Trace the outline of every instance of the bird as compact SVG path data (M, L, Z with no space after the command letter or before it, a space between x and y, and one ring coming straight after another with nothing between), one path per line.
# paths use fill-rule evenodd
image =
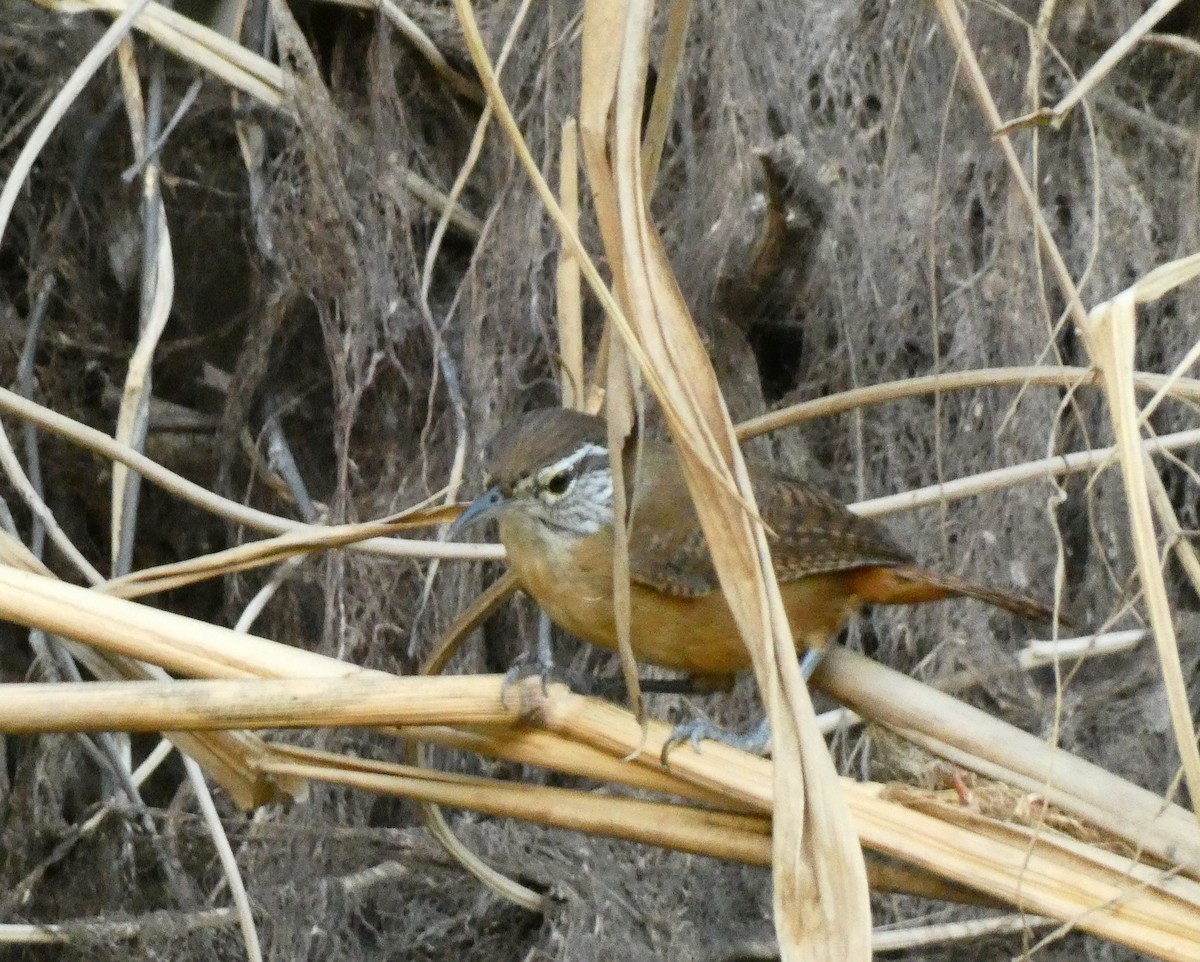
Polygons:
M567 408L542 408L525 413L502 427L481 453L488 489L468 506L451 527L450 537L486 520L498 519L499 537L519 585L558 627L588 642L615 651L618 645L613 586L614 484L605 422L601 417ZM826 646L864 605L908 605L959 597L973 598L1029 619L1053 619L1051 608L1022 595L923 567L877 522L857 514L807 480L747 458L747 468L761 518L771 533L769 549L784 606L807 680ZM624 462L629 508L630 639L637 661L683 673L707 689L720 688L752 663L725 598L673 444L646 438L630 448L635 463Z

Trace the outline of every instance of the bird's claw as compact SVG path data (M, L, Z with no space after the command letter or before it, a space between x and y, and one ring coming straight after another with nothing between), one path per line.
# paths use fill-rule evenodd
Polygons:
M742 751L757 755L766 755L771 743L771 732L768 719L764 717L760 723L746 732L737 732L721 728L705 718L697 717L688 722L676 724L666 740L660 754L660 759L665 768L670 750L676 745L686 741L697 754L700 750L700 742L705 739L716 741ZM806 650L800 661L800 672L806 684L824 659L824 648L814 647Z
M540 679L543 695L548 694L548 685L554 669L553 661L543 657L540 652L524 651L516 658L505 673L501 691L501 701L507 708L507 698L509 690L513 685L529 677L536 677Z
M550 620L544 612L539 612L537 643L533 651L525 650L514 660L505 674L501 692L501 703L507 707L507 694L510 687L525 677L537 676L541 679L542 695L548 695L548 683L554 667Z
M739 750L757 755L764 755L771 744L771 733L768 720L765 718L750 731L739 732L721 728L705 718L699 717L688 722L676 724L664 744L659 757L662 763L666 767L669 752L676 745L686 742L699 754L701 741L705 739L718 742Z

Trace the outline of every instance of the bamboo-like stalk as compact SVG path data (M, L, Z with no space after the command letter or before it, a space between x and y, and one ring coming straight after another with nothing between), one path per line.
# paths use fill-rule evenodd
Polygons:
M400 677L374 674L336 678L264 679L237 681L180 680L174 681L67 683L20 683L4 685L0 713L0 731L15 733L92 731L99 724L112 731L149 732L169 730L222 730L248 728L283 728L428 725L509 726L520 720L515 706L507 708L501 695L504 680L498 676Z
M1185 960L1200 949L1200 886L1045 830L1038 832L981 818L966 810L926 800L921 811L881 795L879 787L843 782L864 845L1024 909L1049 915L1168 960ZM543 795L520 785L495 789L490 783L296 749L272 747L258 763L261 771L275 777L316 778L558 825L753 861L765 857L761 824L738 813L682 814L647 802L626 806L588 795L577 808L574 794ZM554 685L545 696L536 678L517 687L518 711L531 714L552 729L608 754L612 761L632 755L635 767L659 769L658 753L669 729L655 722L644 732L632 715L617 706L575 696ZM773 809L771 763L718 745L705 745L702 754L680 746L671 756L671 774L765 814ZM500 678L468 680L497 700ZM449 688L460 679L396 679ZM370 679L340 679L330 684L359 683ZM738 832L758 834L757 842ZM92 723L107 724L102 715Z
M274 774L312 779L505 817L514 817L544 825L627 839L677 850L759 865L770 864L770 822L763 817L710 811L658 802L589 793L571 789L504 782L477 777L445 774L408 766L371 763L361 766L304 763L298 761L267 759L263 769Z
M1131 846L1200 875L1200 833L1191 814L1159 797L1067 752L1045 744L1042 740L1001 722L983 712L854 652L834 647L814 677L813 683L859 714L879 722L951 761L1043 796L1050 803L1126 840Z
M1200 953L1200 886L1161 872L1151 877L1130 860L1071 842L1045 830L1033 836L1017 828L975 817L969 825L951 823L881 797L878 787L847 782L843 784L862 843L874 850L899 857L1001 899L1017 907L1070 922L1087 931L1127 944L1160 958L1185 962ZM544 717L550 727L617 754L635 752L638 764L651 764L668 732L667 726L652 722L644 735L630 715L622 719L620 709L573 697L544 707ZM705 745L703 755L680 747L671 756L672 771L709 788L722 787L740 799L768 810L771 806L771 776L767 763L717 745Z

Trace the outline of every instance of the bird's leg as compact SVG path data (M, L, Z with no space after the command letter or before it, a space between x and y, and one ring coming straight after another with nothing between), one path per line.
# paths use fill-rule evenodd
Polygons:
M525 677L536 675L541 679L543 693L546 693L549 678L554 668L552 641L552 628L550 620L544 611L539 611L537 643L532 653L528 648L516 658L505 674L501 694L502 703L506 700L508 687Z
M764 716L762 720L750 730L743 732L731 731L716 725L706 718L700 717L675 726L663 746L660 756L662 763L666 765L669 751L676 745L685 741L689 743L694 751L700 752L700 742L705 739L716 741L742 751L758 755L765 754L771 743L771 731L768 717ZM806 685L824 657L824 647L806 649L800 660L800 670Z
M811 647L807 649L800 659L800 670L806 686L823 660L825 655L825 648L823 647Z

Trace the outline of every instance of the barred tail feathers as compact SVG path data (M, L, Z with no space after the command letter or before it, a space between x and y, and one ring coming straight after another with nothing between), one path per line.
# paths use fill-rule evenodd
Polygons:
M1055 618L1053 608L1035 600L1012 592L991 588L954 575L943 574L914 566L902 565L891 567L876 567L860 569L854 581L855 592L867 603L890 605L916 604L958 597L972 598L1034 621L1051 621ZM1067 624L1067 619L1060 614L1059 621Z

